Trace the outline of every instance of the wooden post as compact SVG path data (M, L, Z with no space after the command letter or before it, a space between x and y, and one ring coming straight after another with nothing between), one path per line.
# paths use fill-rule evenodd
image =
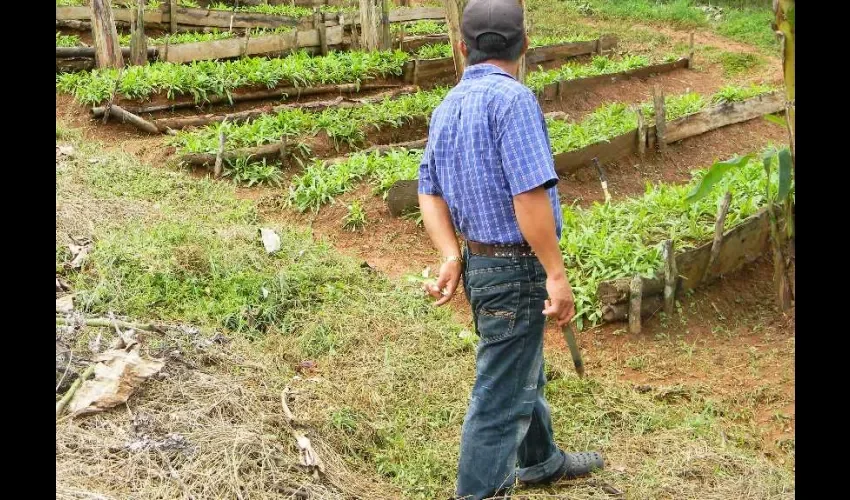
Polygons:
M170 0L169 5L169 9L170 31L172 33L177 33L177 16L178 0Z
M217 153L215 161L213 174L215 178L219 178L221 176L223 169L223 155L224 151L225 141L224 123L223 122L218 137L219 141Z
M693 68L694 54L694 34L692 31L689 36L689 45L688 64L688 68L691 69Z
M399 50L404 50L405 27L405 23L401 23L399 39Z
M288 143L286 135L282 135L279 144L278 156L281 163L284 163L288 156Z
M665 262L665 283L663 292L664 302L664 312L670 317L673 313L674 309L678 275L673 244L673 240L669 239L663 242L663 255Z
M525 53L520 58L518 62L518 70L517 79L520 83L524 83L527 72L527 63ZM528 24L526 19L527 13L526 4L525 0L518 0L521 6L523 11L523 33L526 34Z
M656 84L653 88L654 107L656 130L656 142L658 149L662 153L666 151L665 129L666 127L665 102L663 90Z
M413 71L413 79L412 83L414 86L418 86L419 76L419 68L420 70L419 58L420 57L416 56L413 61L414 68Z
M704 282L710 275L720 251L723 235L725 220L731 201L731 193L727 191L722 200L718 210L715 225L715 231L710 254L709 260L703 273L701 281Z
M392 43L389 19L389 9L388 4L389 0L382 0L381 25L381 47L385 50L390 50L392 47Z
M638 130L638 139L637 137L638 145L638 151L640 159L643 160L645 157L646 148L647 144L647 129L645 121L644 116L639 105L636 109L637 120Z
M318 7L314 7L314 17L313 21L314 27L318 32L321 50L321 54L324 56L328 54L328 46L326 32L326 28L323 17L323 14L320 12Z
M377 28L377 5L374 0L359 0L360 29L361 31L360 45L362 50L367 51L374 51L379 49L379 38Z
M628 316L630 333L635 334L639 334L641 330L641 312L642 290L642 280L640 275L635 275L630 284L630 307Z
M91 0L91 19L93 36L95 51L96 66L99 68L122 68L124 65L120 46L118 41L118 37L111 6L109 0Z
M135 15L131 23L130 65L145 65L147 62L147 41L144 29L144 14L145 0L138 0L137 7L135 11Z
M448 26L449 41L452 47L454 64L456 73L456 81L460 81L464 71L465 63L464 57L460 51L459 43L462 39L461 30L461 16L467 0L443 0L444 7L446 11L446 18Z

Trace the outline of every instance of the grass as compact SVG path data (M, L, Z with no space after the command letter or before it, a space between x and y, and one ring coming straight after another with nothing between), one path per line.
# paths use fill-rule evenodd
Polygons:
M360 261L342 256L304 230L259 220L251 203L237 200L231 185L136 163L130 156L104 153L98 146L76 143L77 154L68 166L57 167L57 268L65 265L64 234L88 234L95 242L88 261L80 272L65 272L83 310L90 314L117 313L139 319L167 320L200 327L200 335L179 330L144 341L162 343L161 356L169 355L168 377L148 381L144 390L132 396L132 410L168 432L183 435L197 450L190 458L179 451L114 452L135 438L126 412L120 409L57 424L57 491L67 498L82 490L116 498L207 498L264 497L276 486L304 487L315 498L441 498L452 494L460 429L474 375L474 354L465 325L454 322L450 311L433 309L414 286L398 284L360 267ZM754 446L754 429L726 418L721 405L698 394L669 403L639 392L599 370L584 380L573 377L568 353L547 348L548 397L553 413L555 439L566 449L602 448L610 467L596 477L625 491L633 498L730 498L790 499L795 495L792 467L772 464ZM285 423L280 418L280 394L288 384L296 392L289 404L300 421L310 422L310 438L329 470L320 482L298 470L296 453ZM599 498L601 488L592 481L577 481L550 491L579 500ZM272 227L281 237L281 250L269 256L256 235L259 227ZM294 365L305 359L316 361L317 373L294 380ZM173 467L181 481L163 481ZM219 330L224 341L210 341Z
M359 200L354 200L347 208L348 211L343 220L343 226L351 231L355 231L362 230L366 223L367 219L366 212L362 204Z
M580 41L591 40L595 37L586 33L576 34L568 36L555 36L551 35L543 36L531 36L529 47L533 48ZM422 46L416 51L416 56L422 59L437 59L441 58L452 57L452 51L450 43L436 43Z
M738 1L714 1L709 3L714 6L720 5L722 9L719 18L709 17L699 8L707 3L690 0L566 0L562 2L547 2L543 0L529 0L529 8L532 19L536 20L535 26L540 26L549 17L555 15L572 23L581 24L582 18L589 17L610 21L637 21L649 24L671 26L681 29L707 28L731 39L776 53L779 47L771 26L773 16L770 2Z
M76 47L80 45L80 37L77 35L64 35L57 31L56 34L56 47Z
M718 56L724 71L724 76L731 77L737 76L748 72L764 64L764 59L756 54L751 53L729 52L724 51Z
M278 141L283 137L299 137L324 132L337 145L345 144L353 147L362 145L368 130L386 127L398 128L414 120L426 120L448 92L448 88L438 88L431 91L420 91L377 103L347 108L331 108L315 113L296 108L283 111L273 115L263 115L247 123L236 125L219 123L196 130L180 132L170 141L184 152L206 152L213 153L217 151L219 131L224 129L226 133L226 150L260 145Z
M289 4L279 4L275 5L263 4L257 5L242 5L235 8L236 12L256 13L261 14L281 16L295 18L301 18L313 15L313 9ZM325 5L318 5L320 12L339 13L349 13L355 11L350 7L335 6ZM219 2L210 4L211 10L221 10L234 11L234 6Z
M162 94L170 100L190 94L198 104L213 95L229 95L234 89L254 87L274 88L279 85L289 85L305 87L325 84L356 83L379 77L400 76L408 56L402 51L364 52L332 52L326 56L312 57L307 52L302 51L283 58L247 57L232 61L199 61L188 64L157 62L143 66L135 66L125 69L118 84L119 94L126 99L143 100ZM95 105L109 99L120 73L113 69L100 69L89 72L67 73L56 76L56 91L72 94L80 104Z

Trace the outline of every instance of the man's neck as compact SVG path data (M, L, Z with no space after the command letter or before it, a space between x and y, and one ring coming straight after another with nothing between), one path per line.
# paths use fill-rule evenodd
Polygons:
M501 69L507 73L515 77L517 76L519 64L518 61L509 61L503 60L492 59L483 61L478 64L488 64L493 65Z

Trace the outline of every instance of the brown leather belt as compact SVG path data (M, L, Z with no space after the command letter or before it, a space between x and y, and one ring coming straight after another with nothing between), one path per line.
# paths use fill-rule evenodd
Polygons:
M467 241L466 243L470 253L474 255L492 257L506 257L510 258L519 257L527 257L535 255L531 247L526 243L522 244L500 245L487 244L471 241Z

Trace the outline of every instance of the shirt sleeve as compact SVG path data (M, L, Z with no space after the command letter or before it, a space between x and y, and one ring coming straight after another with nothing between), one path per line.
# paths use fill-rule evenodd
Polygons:
M435 165L433 158L433 147L432 149L433 140L428 140L419 168L419 172L418 193L428 195L442 195L436 176Z
M531 92L523 92L497 112L496 144L500 155L502 166L512 197L541 186L548 189L556 185L559 179L554 169L554 164L544 117L535 97Z

